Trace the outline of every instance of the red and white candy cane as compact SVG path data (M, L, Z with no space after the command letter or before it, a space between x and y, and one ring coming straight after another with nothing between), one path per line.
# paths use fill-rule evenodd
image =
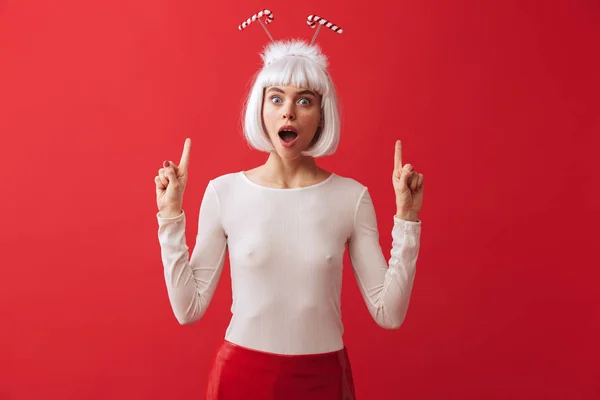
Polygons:
M240 31L244 29L252 22L257 20L261 25L271 40L274 41L271 35L266 28L261 19L264 15L266 17L265 22L266 24L270 24L274 18L273 14L270 10L266 9L255 14L251 17L241 23L238 27Z
M342 34L343 30L331 22L323 18L316 15L309 15L307 18L307 23L311 28L315 28L318 24L317 30L312 38L311 45L314 44L316 38L318 34L321 27L325 26L335 32Z

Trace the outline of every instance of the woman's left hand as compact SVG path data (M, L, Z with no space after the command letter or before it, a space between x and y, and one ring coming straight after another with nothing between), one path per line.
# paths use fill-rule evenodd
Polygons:
M397 140L395 148L394 170L392 180L396 198L397 212L396 216L401 219L418 222L418 216L421 210L423 202L423 174L418 173L411 164L402 164L402 145L400 140Z

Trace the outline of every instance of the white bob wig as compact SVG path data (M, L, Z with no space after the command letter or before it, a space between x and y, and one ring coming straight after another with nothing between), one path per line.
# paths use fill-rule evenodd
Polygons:
M292 86L309 88L321 95L321 111L322 125L309 149L301 153L306 156L319 157L335 153L339 142L340 134L340 116L337 95L332 81L327 71L328 62L326 57L316 45L310 45L300 40L270 42L261 56L264 65L256 76L246 103L243 127L245 137L250 146L260 151L269 152L276 150L267 135L263 122L262 111L265 88L272 86Z

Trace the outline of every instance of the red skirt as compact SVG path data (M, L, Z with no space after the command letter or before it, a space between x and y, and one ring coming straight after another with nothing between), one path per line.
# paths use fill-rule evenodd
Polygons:
M335 352L310 355L280 355L253 350L225 341L217 352L209 377L206 400L213 400L259 400L355 400L354 385L351 368L346 348Z

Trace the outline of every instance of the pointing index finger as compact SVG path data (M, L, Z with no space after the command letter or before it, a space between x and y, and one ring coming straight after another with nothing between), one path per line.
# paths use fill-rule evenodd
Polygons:
M395 148L394 169L395 171L399 171L402 167L402 144L400 140L397 140L396 143Z
M179 169L183 172L181 173L186 173L189 164L191 145L191 139L187 138L184 143L184 147L179 165Z

